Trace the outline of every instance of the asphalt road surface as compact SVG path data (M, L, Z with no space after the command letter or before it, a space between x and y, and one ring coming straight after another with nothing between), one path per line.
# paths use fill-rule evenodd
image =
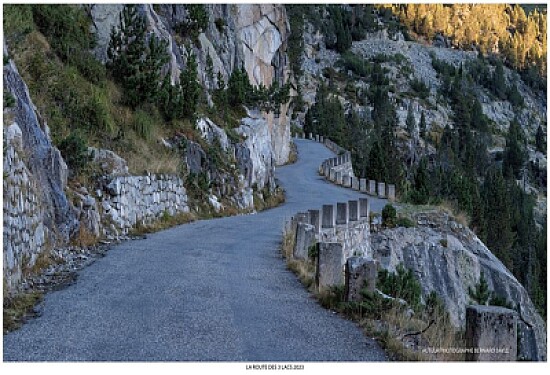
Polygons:
M284 220L298 211L319 208L324 204L358 198L362 194L330 184L317 174L319 164L333 153L320 144L306 140L296 140L300 158L295 164L278 168L276 176L286 191L286 204L257 214L199 221L149 235L147 239L128 241L113 247L106 256L79 272L78 281L72 286L46 295L42 316L30 321L17 331L4 335L3 342L4 361L318 361L386 361L386 355L376 342L363 334L358 326L321 307L286 267L280 253L281 234ZM380 211L385 200L371 199L371 210Z

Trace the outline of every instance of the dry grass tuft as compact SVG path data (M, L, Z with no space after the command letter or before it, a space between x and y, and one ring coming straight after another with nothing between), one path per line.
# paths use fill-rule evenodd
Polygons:
M18 329L25 321L30 316L35 315L34 308L38 303L42 301L43 297L42 293L36 292L29 293L22 293L12 297L7 297L4 293L3 306L3 332L6 333Z
M141 235L155 232L175 226L185 224L196 220L197 218L194 213L179 213L175 215L169 215L166 211L159 219L149 224L144 225L140 224L136 225L129 233L131 235Z
M295 143L291 141L290 146L290 150L288 159L286 163L284 164L287 165L294 164L298 159L298 154L297 147Z

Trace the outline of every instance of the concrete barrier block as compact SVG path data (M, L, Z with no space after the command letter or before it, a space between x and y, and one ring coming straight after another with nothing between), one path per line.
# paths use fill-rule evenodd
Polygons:
M395 185L391 184L388 184L387 187L387 194L388 200L393 201L391 202L395 201Z
M361 178L359 181L360 186L359 188L360 192L362 192L366 193L367 191L367 180L365 178Z
M359 219L359 205L357 200L349 200L348 203L349 219L350 223L352 221L358 221Z
M339 225L344 225L348 223L348 206L347 202L338 202L337 204L336 219L336 224Z
M378 197L383 198L385 198L386 197L385 184L384 182L378 182Z
M343 176L343 186L348 188L351 187L351 177L349 176Z
M369 180L369 189L368 193L372 195L376 195L376 181L374 180Z
M374 292L376 288L376 284L378 269L378 261L361 257L351 257L346 260L345 275L345 297L347 302L359 302L363 301L361 290L366 288L370 292Z
M308 253L310 246L315 243L315 239L314 226L309 224L303 223L297 223L296 239L295 244L293 251L293 256L295 259L306 260L308 259Z
M320 211L318 210L309 210L309 215L310 221L309 223L314 226L315 230L315 234L319 234L321 226L321 218Z
M319 243L319 248L317 260L316 275L316 283L320 291L329 289L329 288L343 284L343 266L342 262L343 258L343 246L339 243L331 242L329 243Z
M335 224L335 220L334 207L333 205L323 205L322 208L322 228L334 228Z
M359 213L360 219L364 219L369 217L370 209L370 204L368 199L366 198L360 198L359 201Z
M466 353L466 360L471 361L516 361L517 357L517 314L515 311L501 307L480 305L471 305L466 307L466 346L474 351Z
M331 168L329 171L329 180L333 182L337 181L336 180L336 174L335 170Z
M359 191L359 179L356 177L352 177L351 180L352 189Z

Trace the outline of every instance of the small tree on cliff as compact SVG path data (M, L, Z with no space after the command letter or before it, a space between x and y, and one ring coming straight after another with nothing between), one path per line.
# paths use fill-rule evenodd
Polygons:
M196 57L191 53L188 58L186 68L180 73L180 82L183 104L183 116L186 118L193 119L196 113L199 101L201 90L200 84L197 79L197 66Z
M168 62L169 58L166 49L168 44L164 41L160 41L153 35L147 42L145 18L139 14L136 5L126 5L119 17L119 27L111 29L110 43L107 52L107 66L111 75L124 89L126 103L134 108L145 102L155 102L160 89L160 74L162 66Z
M487 281L484 276L484 272L481 272L480 277L479 283L476 284L475 289L470 288L468 289L470 297L475 303L482 305L486 305L491 297L491 293L489 289Z

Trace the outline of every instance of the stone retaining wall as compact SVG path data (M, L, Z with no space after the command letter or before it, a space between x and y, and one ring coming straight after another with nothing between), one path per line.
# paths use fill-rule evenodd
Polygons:
M182 180L179 176L165 175L148 175L146 176L121 176L115 177L103 186L102 190L97 192L101 201L100 205L101 219L104 224L102 231L104 236L116 236L126 235L130 229L138 225L145 225L149 224L165 215L172 215L189 212L186 191Z
M45 215L39 186L26 166L20 155L22 150L20 129L16 125L12 125L8 129L4 128L4 144L5 148L3 165L3 277L8 291L12 290L21 282L25 269L32 266L38 257L47 247L46 241L47 229L43 224Z

